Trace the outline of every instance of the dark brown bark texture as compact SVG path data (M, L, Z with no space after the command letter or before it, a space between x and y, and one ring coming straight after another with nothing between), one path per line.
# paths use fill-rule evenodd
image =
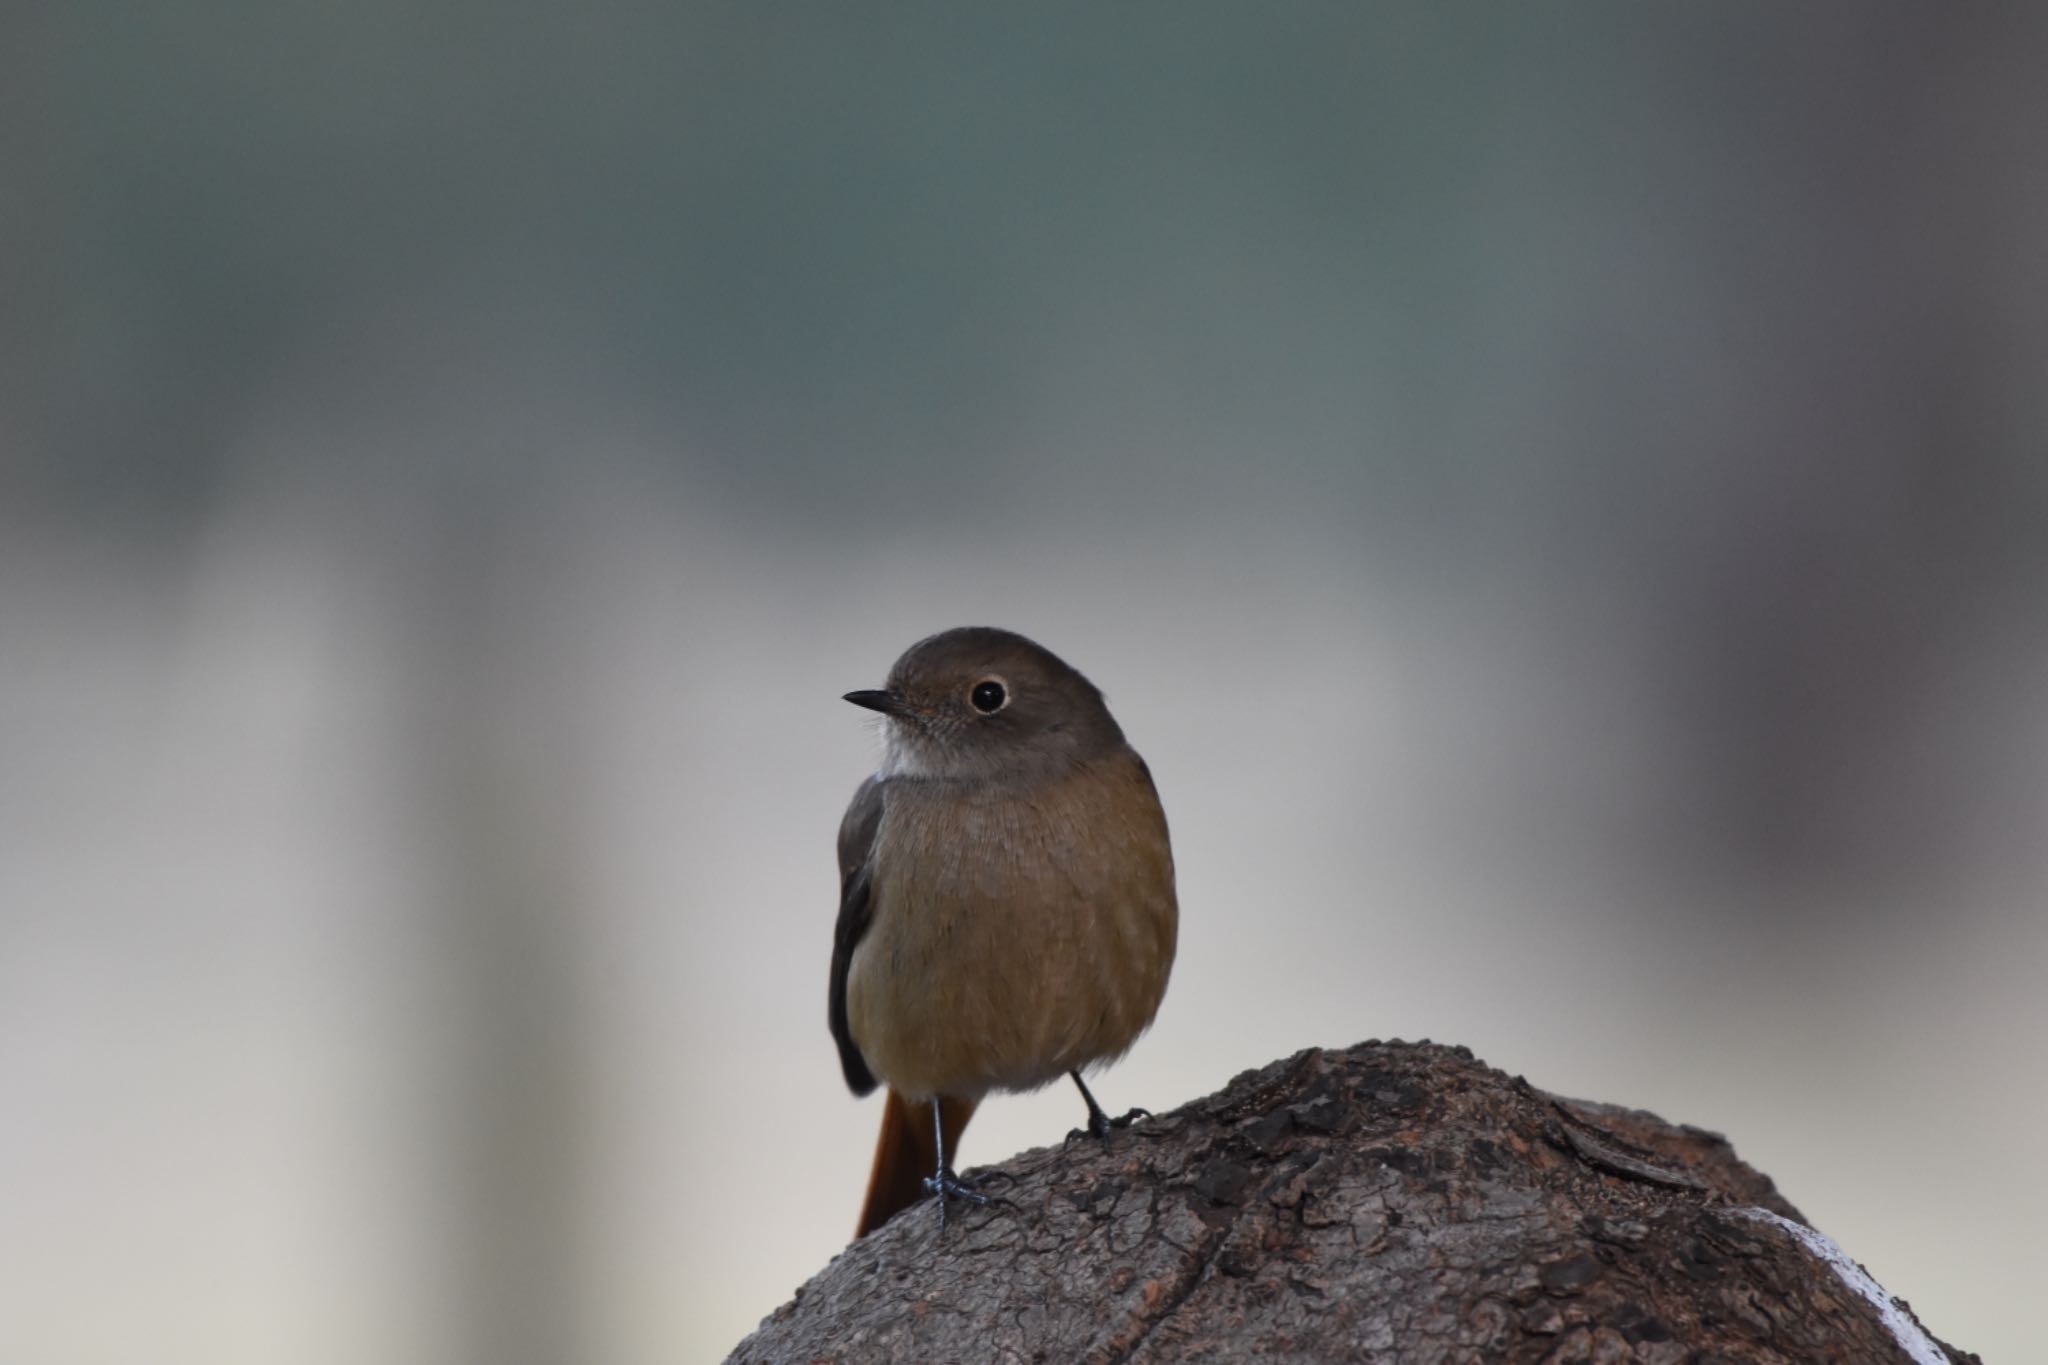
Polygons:
M1768 1179L1739 1161L1723 1137L1637 1111L1556 1098L1474 1060L1466 1048L1373 1041L1340 1051L1311 1050L1234 1079L1222 1092L1111 1135L1029 1152L970 1177L1007 1203L953 1210L942 1232L933 1205L915 1206L839 1255L733 1352L737 1365L822 1365L826 1362L1535 1362L1735 1363L1976 1361L1918 1335L1908 1309L1893 1303L1893 1324L1793 1230L1752 1209L1804 1222Z

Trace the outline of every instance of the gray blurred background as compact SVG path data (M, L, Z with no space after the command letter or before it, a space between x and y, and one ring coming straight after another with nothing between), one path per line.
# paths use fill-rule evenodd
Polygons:
M1095 677L1157 774L1176 836L1184 910L1182 959L1154 1033L1096 1087L1107 1106L1168 1108L1299 1046L1431 1035L1554 1088L1716 1128L1937 1331L1998 1361L2022 1358L2040 1284L2048 921L2048 11L2036 6L1220 6L997 6L73 3L10 7L0 22L0 1275L0 1359L75 1363L660 1362L715 1359L844 1244L880 1111L845 1094L823 1019L838 812L873 760L873 733L839 698L931 629L994 622L1034 634ZM988 1105L963 1153L971 1165L1060 1138L1080 1115L1065 1090Z

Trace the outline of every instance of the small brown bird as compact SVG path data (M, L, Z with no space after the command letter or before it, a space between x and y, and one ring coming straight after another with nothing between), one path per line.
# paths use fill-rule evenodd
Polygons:
M1018 634L993 628L959 628L913 644L895 664L883 689L851 692L844 699L885 715L885 762L854 794L837 838L842 887L830 975L829 1020L847 1082L857 1096L887 1084L887 1104L857 1238L929 1193L937 1197L942 1222L948 1197L987 1202L951 1169L959 1135L982 1097L992 1090L1029 1091L1069 1075L1088 1104L1088 1132L1102 1138L1145 1112L1110 1120L1081 1080L1081 1069L1121 1057L1152 1021L1163 996L1175 951L1178 915L1167 827L1148 769L1125 739L1094 684L1049 651Z

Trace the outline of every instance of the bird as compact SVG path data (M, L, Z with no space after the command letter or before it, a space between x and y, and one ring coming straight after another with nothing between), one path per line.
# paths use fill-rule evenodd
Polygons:
M883 761L855 792L837 834L841 891L831 959L828 1018L846 1083L857 1098L886 1086L885 1108L856 1240L931 1195L943 1230L948 1199L986 1205L990 1197L958 1176L951 1165L962 1129L990 1092L1029 1092L1068 1076L1088 1107L1086 1133L1101 1139L1147 1114L1140 1108L1111 1120L1080 1074L1121 1058L1155 1019L1178 944L1178 908L1168 828L1149 768L1125 738L1096 686L1052 652L1020 634L992 627L961 627L922 638L896 660L882 688L847 692L844 700L882 715Z

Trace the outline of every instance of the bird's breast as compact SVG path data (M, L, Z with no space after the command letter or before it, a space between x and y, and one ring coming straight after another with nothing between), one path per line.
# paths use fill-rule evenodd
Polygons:
M1122 1054L1150 1022L1163 994L1175 949L1177 910L1166 824L1144 764L1127 751L1051 779L1013 788L913 780L891 783L872 858L873 923L853 955L848 982L849 1021L856 1043L876 1074L909 1095L978 1095L990 1089L1030 1089L1084 1064Z

